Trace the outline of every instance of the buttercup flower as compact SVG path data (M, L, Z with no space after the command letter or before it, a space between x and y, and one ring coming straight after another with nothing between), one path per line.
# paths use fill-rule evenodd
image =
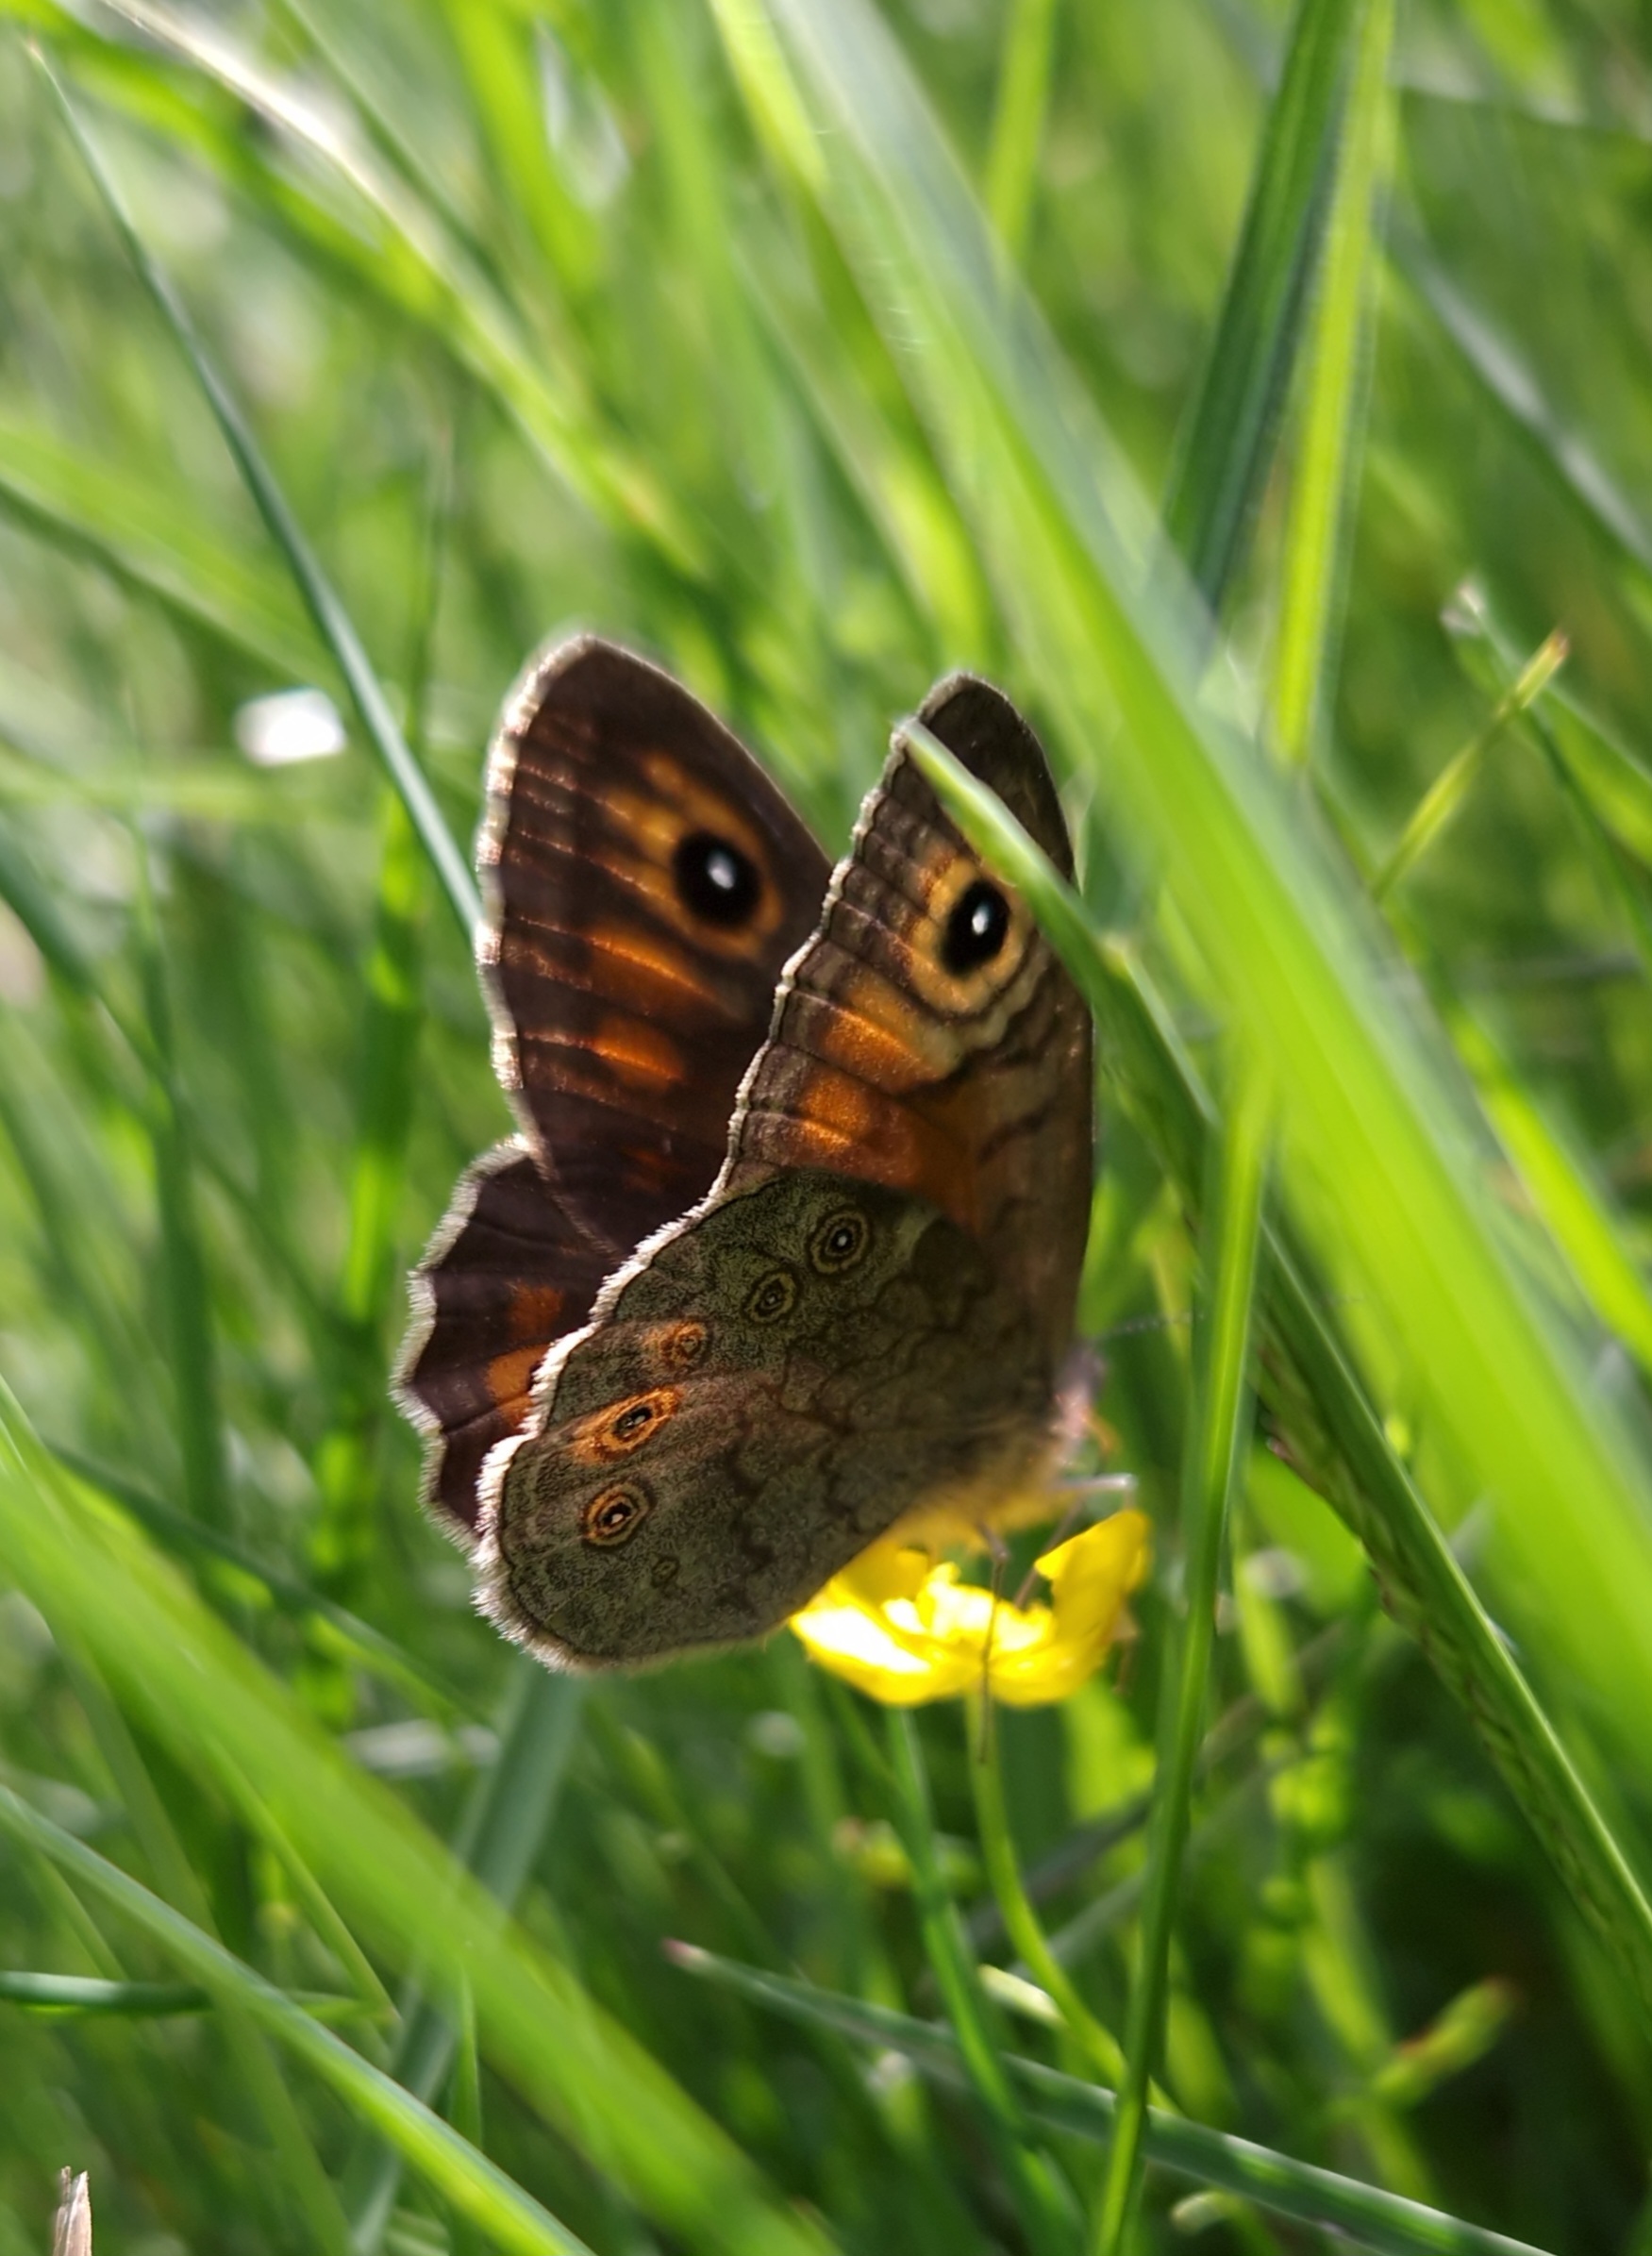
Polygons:
M1100 1664L1116 1632L1126 1600L1145 1576L1149 1556L1148 1523L1143 1513L1127 1509L1072 1538L1038 1559L1037 1569L1050 1585L1050 1601L1022 1608L959 1580L957 1566L886 1541L873 1546L826 1586L790 1623L813 1660L887 1705L917 1705L985 1686L993 1697L1009 1705L1029 1707L1062 1700L1083 1684Z

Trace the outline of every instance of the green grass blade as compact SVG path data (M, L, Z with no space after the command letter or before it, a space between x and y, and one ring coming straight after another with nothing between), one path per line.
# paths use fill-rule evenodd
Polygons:
M151 1935L163 1948L341 2094L354 2109L395 2142L436 2190L488 2234L495 2245L529 2256L589 2256L584 2244L437 2116L216 1941L116 1867L0 1786L0 1830L52 1860Z
M151 1065L150 1129L160 1239L160 1278L174 1379L177 1440L187 1510L205 1526L225 1531L231 1524L212 1300L198 1221L191 1136L177 1084L171 999L158 935L151 926L140 938L140 965L144 994L148 1055Z
M1165 524L1205 601L1217 611L1237 563L1259 490L1266 474L1277 410L1295 358L1324 223L1326 178L1333 161L1357 11L1353 0L1300 0L1277 92L1268 110L1243 225L1215 326L1185 423L1165 503Z
M417 1708L448 1719L472 1713L464 1695L375 1627L292 1577L262 1562L232 1538L197 1522L100 1461L64 1444L47 1439L45 1445L71 1473L128 1513L171 1552L185 1559L216 1561L228 1570L231 1589L242 1584L265 1595L274 1605L309 1623L318 1641L332 1655L365 1669L392 1685Z
M1160 2111L1151 2110L1143 2132L1148 2160L1158 2166L1241 2195L1276 2215L1334 2230L1384 2256L1543 2256L1543 2251L1407 2199ZM673 1963L701 1979L719 1983L788 2018L826 2026L872 2047L898 2050L927 2077L957 2087L966 2075L955 2041L936 2025L783 1977L737 1964L688 1945L671 1946ZM1049 2129L1106 2145L1112 2139L1116 2102L1110 2091L1011 2055L1005 2063L1030 2114Z
M604 522L641 533L671 568L693 578L707 569L704 539L641 456L599 418L577 375L577 339L565 333L553 361L542 338L446 235L435 212L381 170L355 133L341 129L336 116L275 85L216 29L148 0L120 0L118 11L144 36L229 92L261 125L295 138L389 230L392 242L354 240L313 205L275 197L305 243L350 265L359 281L459 357L496 396L555 475Z
M1297 1375L1283 1410L1292 1443L1310 1450L1310 1475L1364 1543L1393 1600L1471 1718L1575 1899L1648 2010L1652 2010L1652 1903L1503 1637L1492 1622L1410 1477L1399 1462L1282 1234L1270 1228L1261 1280L1268 1322ZM1184 1199L1196 1200L1214 1117L1209 1099L1138 965L1093 929L1082 904L997 800L920 724L909 721L899 733L967 835L1023 893L1096 1013L1106 1068L1121 1096L1156 1143Z
M178 507L175 491L135 476L127 465L91 457L43 429L11 414L0 415L0 509L24 526L108 570L125 586L151 596L177 620L282 680L310 680L325 659L282 581L257 567L237 548L209 537Z
M1126 2032L1126 2073L1119 2092L1114 2138L1095 2223L1095 2245L1101 2256L1117 2256L1135 2232L1143 2163L1143 2136L1153 2068L1162 2042L1171 1954L1191 1797L1206 1714L1220 1569L1231 1496L1246 1442L1247 1377L1258 1245L1267 1156L1267 1101L1261 1077L1242 1068L1228 1119L1212 1151L1211 1182L1205 1205L1206 1294L1195 1323L1193 1413L1187 1443L1181 1513L1186 1614L1176 1619L1164 1661L1155 1788L1140 1948Z
M1037 321L994 280L986 235L898 54L861 1L779 0L776 9L824 126L832 211L853 258L899 327L987 556L1003 561L1002 593L1025 661L1043 684L1062 746L1111 792L1143 844L1150 844L1213 982L1280 1091L1281 1178L1340 1285L1365 1292L1415 1360L1410 1378L1469 1494L1489 1491L1499 1503L1488 1560L1512 1611L1536 1624L1557 1664L1574 1672L1631 1754L1627 1718L1652 1701L1652 1655L1640 1626L1652 1600L1652 1502L1630 1441L1508 1257L1485 1189L1468 1163L1462 1113L1378 974L1381 960L1323 847L1256 755L1192 701L1187 629L1172 600L1144 610L1136 583L1138 505L1106 448L1079 443L1066 408L1072 386Z
M940 1865L929 1787L914 1717L903 1708L887 1711L890 1772L900 1832L912 1866L914 1892L927 1956L955 2033L958 2047L1014 2199L1028 2244L1044 2256L1063 2256L1075 2244L1064 2194L1047 2159L1029 2145L1020 2107L1007 2074L993 2017Z
M498 1753L476 1788L454 1846L456 1856L506 1912L513 1909L554 1816L580 1719L585 1689L577 1679L553 1677L526 1656L513 1665L500 1722ZM402 2000L402 2022L391 2066L396 2081L427 2102L435 2097L453 2061L457 2034L451 2014L430 2001L414 1981ZM352 2161L344 2193L358 2256L368 2256L380 2245L399 2186L402 2157L395 2146L381 2140L362 2144Z
M758 2173L646 2052L591 2000L568 1973L501 1915L498 1906L391 1793L359 1770L125 1524L97 1518L65 1488L9 1397L5 1399L0 1489L0 1560L37 1607L84 1644L121 1693L189 1768L204 1767L256 1830L266 1809L358 1930L455 1995L461 1976L472 1983L482 2051L534 2109L686 2247L726 2256L820 2256L824 2236L783 2206ZM503 1812L495 1836L503 1857L520 1839L513 1814Z
M1449 825L1472 789L1487 755L1505 728L1542 696L1568 654L1566 636L1556 629L1536 651L1473 738L1448 761L1410 815L1386 861L1371 881L1373 897L1380 901L1400 883Z
M1384 203L1392 130L1388 77L1393 33L1393 0L1361 0L1343 142L1331 204L1323 270L1306 353L1303 422L1293 474L1283 555L1280 614L1273 681L1273 728L1278 753L1289 766L1302 767L1310 758L1316 720L1329 685L1327 652L1343 575L1343 554L1365 401L1369 316Z
M1012 0L1006 16L995 108L986 172L985 201L1000 242L1011 259L1019 259L1024 250L1032 206L1055 50L1056 0Z
M57 2018L106 2015L120 2018L147 2018L203 2014L216 2010L214 1992L200 1984L131 1981L20 1970L0 1970L0 2001ZM288 1992L288 2000L312 2018L328 2026L360 2019L366 2012L360 1998L319 1993Z
M244 482L291 573L323 642L333 654L363 728L403 803L468 941L481 919L476 881L450 832L426 779L406 744L357 631L297 523L230 390L208 355L171 280L141 240L109 173L58 78L45 71L66 123L137 272L188 359Z

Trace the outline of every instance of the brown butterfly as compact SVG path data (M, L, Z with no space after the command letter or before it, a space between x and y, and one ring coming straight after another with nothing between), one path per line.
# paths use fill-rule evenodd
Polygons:
M641 1665L771 1631L869 1543L896 1527L920 1541L1005 1518L1034 1495L1050 1459L1055 1384L1070 1338L1092 1186L1091 1046L1086 1009L1016 894L984 869L897 741L835 874L782 795L726 730L671 677L615 645L584 637L556 649L523 678L492 748L480 864L492 916L478 952L495 1025L495 1061L522 1130L471 1168L419 1271L398 1396L427 1438L426 1501L472 1552L482 1603L505 1631L556 1666ZM1070 844L1042 747L1009 702L981 680L955 675L931 693L920 717L1069 872Z

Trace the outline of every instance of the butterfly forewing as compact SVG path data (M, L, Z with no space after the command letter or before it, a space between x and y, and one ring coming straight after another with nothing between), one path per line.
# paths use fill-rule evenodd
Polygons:
M767 1027L777 976L816 922L828 871L822 852L773 783L714 717L667 675L614 645L586 637L562 646L526 677L506 716L490 765L490 815L481 858L494 920L483 962L494 1004L497 1061L530 1140L575 1224L618 1257L704 1195L721 1164L738 1086Z
M982 866L909 757L897 746L863 811L851 855L834 876L819 932L791 969L777 999L772 1031L743 1087L721 1188L735 1193L778 1167L820 1167L920 1195L977 1238L1059 1357L1069 1337L1091 1195L1092 1089L1090 1018L1081 998L1015 893ZM998 794L1064 875L1072 872L1071 848L1053 782L1037 739L1006 698L984 683L963 676L941 684L921 710L926 726Z
M534 1374L550 1345L587 1321L597 1287L641 1239L705 1195L722 1161L738 1085L767 1028L778 972L815 922L827 876L824 856L785 800L731 735L677 683L625 650L588 636L561 645L529 670L511 698L489 760L489 815L479 857L492 914L479 949L494 1017L496 1062L525 1132L468 1171L414 1280L415 1312L397 1391L426 1440L426 1497L456 1534L474 1534L486 1455L527 1419Z

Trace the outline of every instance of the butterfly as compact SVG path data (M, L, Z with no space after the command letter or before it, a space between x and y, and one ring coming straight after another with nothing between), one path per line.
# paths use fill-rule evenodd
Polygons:
M634 1667L762 1636L882 1534L936 1544L1035 1509L1052 1459L1056 1384L1071 1339L1092 1187L1092 1037L1085 1005L1015 891L992 874L948 817L899 737L835 871L784 795L721 723L667 674L611 643L586 635L551 649L519 681L491 750L478 861L488 912L477 948L499 1074L520 1130L471 1166L412 1280L413 1319L399 1368L397 1398L426 1437L426 1507L471 1553L480 1604L504 1631L555 1667ZM932 691L919 716L1070 875L1071 844L1043 748L1008 699L981 679L956 674Z

